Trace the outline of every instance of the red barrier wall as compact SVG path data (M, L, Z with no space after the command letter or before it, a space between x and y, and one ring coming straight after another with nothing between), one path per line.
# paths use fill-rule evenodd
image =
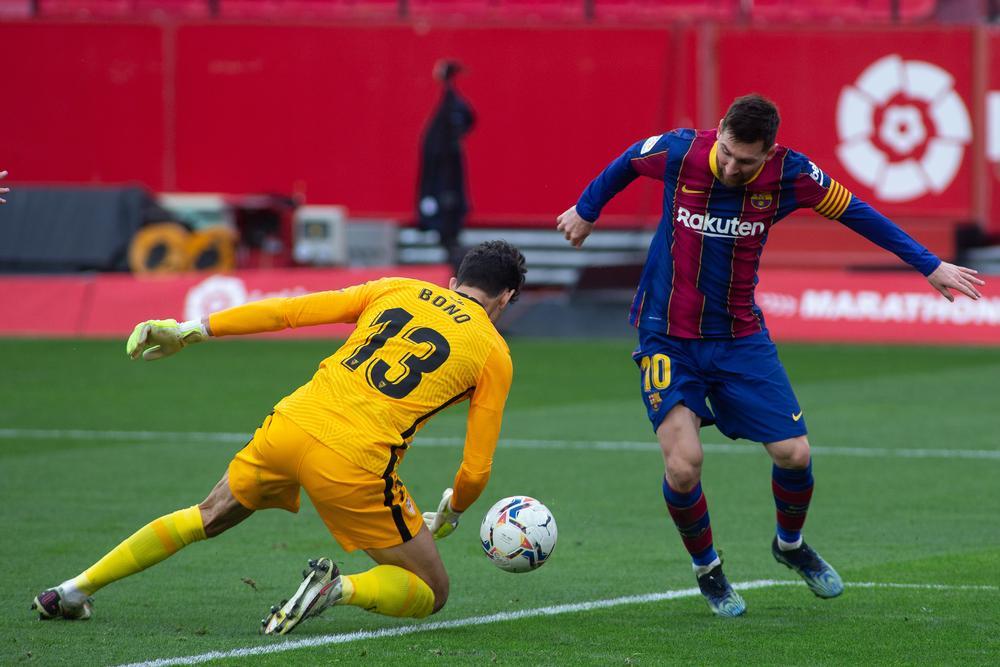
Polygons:
M572 204L591 175L629 143L693 117L693 96L667 94L676 59L687 58L664 30L591 30L435 29L419 33L411 27L275 26L205 24L153 26L113 25L0 24L0 41L19 54L11 84L21 91L0 112L17 148L3 157L17 180L33 182L111 182L137 179L155 190L304 193L310 203L345 203L355 214L409 215L413 207L420 133L441 92L430 74L438 57L459 56L469 71L459 84L478 113L478 125L467 143L473 206L482 217L552 216ZM659 195L649 183L628 191L609 213L655 213Z
M459 57L468 67L459 84L478 112L479 124L467 143L474 216L480 220L551 219L574 201L590 177L631 142L676 126L714 124L733 96L755 89L775 97L784 112L781 141L804 152L858 194L896 218L990 219L1000 233L997 163L984 159L985 93L1000 89L999 38L996 29L730 28L708 24L687 28L453 28L422 25L260 25L244 23L74 24L40 21L0 23L0 41L11 54L4 72L5 97L0 113L5 141L4 163L17 183L140 181L155 190L304 193L310 203L343 203L356 215L412 215L419 136L439 92L429 73L438 57ZM660 189L648 182L630 188L608 208L608 214L657 217ZM859 177L846 163L872 167L872 152L846 161L842 150L861 132L886 160L866 177ZM860 83L876 62L902 87L886 100L873 100ZM883 197L887 173L901 164L896 180L923 183L917 195ZM967 111L970 138L941 106L946 98ZM853 121L838 120L845 92L855 89ZM884 127L895 124L895 148L886 145Z
M0 23L0 43L4 52L15 55L3 77L3 93L0 113L3 151L0 157L12 175L11 182L112 183L136 181L158 190L165 181L163 157L170 147L165 127L170 111L165 104L168 93L164 76L163 28L151 25L80 25L25 22L21 23Z
M1000 30L993 30L990 35L984 34L979 36L977 46L990 64L983 78L986 89L985 93L992 103L987 106L984 102L983 123L990 128L984 141L988 143L985 150L986 156L981 165L985 173L982 179L984 191L980 193L979 204L982 210L988 211L988 228L994 234L1000 236Z
M835 30L820 32L804 29L722 29L719 35L719 100L722 105L751 88L775 100L783 115L779 141L804 153L859 197L898 217L969 218L972 211L971 115L973 108L972 30L935 28L920 30ZM935 155L927 156L932 141L943 135L941 149L953 153L959 164L944 163ZM726 54L752 53L766 44L767 58L726 58ZM868 183L852 173L851 167L873 170ZM892 182L894 166L908 164L913 168L899 173L899 182ZM861 143L869 147L854 155L845 154L843 150ZM859 90L859 79L867 73L871 84ZM858 104L853 113L846 108L854 98ZM874 98L874 92L884 93L884 99Z
M136 322L157 317L196 319L223 308L273 296L291 296L312 291L335 289L383 276L387 269L351 270L300 270L244 271L226 275L192 275L141 279L130 275L110 274L82 277L0 277L0 335L99 337L126 337ZM960 296L951 304L935 292L922 277L911 272L904 274L763 270L756 296L773 336L778 340L1000 345L1000 297L986 297L975 302ZM445 285L450 273L443 267L393 267L391 273ZM353 327L339 324L305 328L267 335L310 337L345 337Z
M148 319L170 317L180 320L199 319L213 312L263 298L294 296L310 292L337 289L380 278L390 273L395 276L414 278L446 286L451 271L441 266L361 269L303 269L243 271L225 275L196 274L143 278L127 274L98 274L83 276L0 276L0 335L95 337L126 337L136 323ZM307 337L347 337L354 325L331 324L268 334Z
M911 272L897 274L831 271L762 271L756 298L764 313L768 327L774 338L780 340L845 342L883 342L1000 345L1000 298L987 296L975 301L959 295L951 303L931 288L925 279Z
M588 30L540 31L482 30L435 30L423 35L410 28L322 28L231 26L190 26L178 30L177 190L304 190L310 201L346 203L352 211L409 212L413 206L420 131L440 93L430 74L436 58L460 53L469 73L459 84L478 112L478 124L468 141L468 163L474 208L485 215L550 215L573 202L593 169L618 148L670 122L664 96L670 63L668 36L659 31ZM643 205L643 190L629 194L621 209L634 212Z

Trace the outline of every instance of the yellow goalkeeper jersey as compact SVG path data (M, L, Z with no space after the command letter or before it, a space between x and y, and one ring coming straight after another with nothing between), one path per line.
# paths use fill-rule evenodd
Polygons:
M463 462L455 479L454 510L463 511L478 497L487 482L500 430L503 410L512 379L512 364L508 347L481 305L474 299L427 282L401 278L386 278L353 287L289 298L266 299L211 314L208 322L213 336L244 334L337 322L357 322L355 330L337 352L323 360L310 381L276 404L275 409L294 421L310 435L368 471L384 477L400 463L415 434L434 414L453 404L470 398Z

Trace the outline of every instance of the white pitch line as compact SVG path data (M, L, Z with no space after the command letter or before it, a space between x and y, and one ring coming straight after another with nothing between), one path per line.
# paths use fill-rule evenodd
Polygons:
M137 431L62 429L26 429L9 428L0 430L0 440L33 439L54 439L96 441L162 441L247 443L252 433ZM858 447L812 446L812 452L824 455L869 458L919 458L1000 460L1000 450L872 448ZM523 439L502 439L499 446L509 448L587 451L659 451L655 441L610 441ZM703 445L706 452L733 454L755 454L759 449L751 443L707 443ZM417 447L461 447L465 441L460 438L418 437L415 442Z
M120 667L166 667L176 665L191 665L222 659L250 657L336 644L343 644L358 641L399 636L543 616L552 616L621 606L700 596L699 588L689 588L662 592L628 596L485 615L452 620L313 637L223 651L213 651L196 655L157 659L127 664ZM847 587L866 588L894 588L905 589L995 591L1000 590L998 586L887 583L871 582L846 583ZM801 581L781 580L756 580L733 584L734 589L746 590L789 585L803 585Z
M934 590L956 590L985 591L995 591L1000 590L1000 586L988 585L957 585L935 584L903 583L869 582L849 582L844 586L855 588L880 588L903 589Z
M101 440L122 441L157 441L178 440L187 442L196 441L240 442L245 443L249 441L252 433L199 432L132 431L68 429L24 429L10 428L0 430L0 439L55 439L97 441Z

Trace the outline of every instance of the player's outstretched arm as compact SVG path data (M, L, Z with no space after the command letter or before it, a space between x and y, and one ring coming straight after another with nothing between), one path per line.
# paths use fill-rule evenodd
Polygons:
M593 230L594 223L586 220L578 214L575 204L557 218L557 230L563 233L565 238L570 242L573 247L580 247Z
M10 190L10 188L4 187L0 187L0 195L7 194ZM5 169L0 172L0 180L6 177L8 173ZM0 197L0 204L5 204L6 202L5 198Z
M127 355L134 360L141 357L148 362L176 354L186 346L207 340L210 335L205 322L196 320L179 323L171 318L164 320L149 320L136 325L126 344Z
M454 510L451 506L450 502L453 494L453 488L446 488L442 496L436 512L424 512L423 517L425 524L435 540L441 539L451 534L457 526L462 513Z
M927 276L929 283L950 301L954 301L954 296L950 290L954 290L965 295L974 300L980 299L981 295L976 286L985 285L985 281L979 278L976 270L946 262L942 262L934 271Z

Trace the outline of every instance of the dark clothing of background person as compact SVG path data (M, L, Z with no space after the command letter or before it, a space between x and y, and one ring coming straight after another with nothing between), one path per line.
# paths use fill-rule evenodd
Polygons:
M451 80L458 71L450 64L445 70L443 96L425 131L422 142L418 197L418 224L420 229L438 231L441 246L447 251L447 260L456 267L462 261L458 237L469 209L465 173L465 158L462 143L463 138L473 127L475 120L474 112L468 103L456 90Z

